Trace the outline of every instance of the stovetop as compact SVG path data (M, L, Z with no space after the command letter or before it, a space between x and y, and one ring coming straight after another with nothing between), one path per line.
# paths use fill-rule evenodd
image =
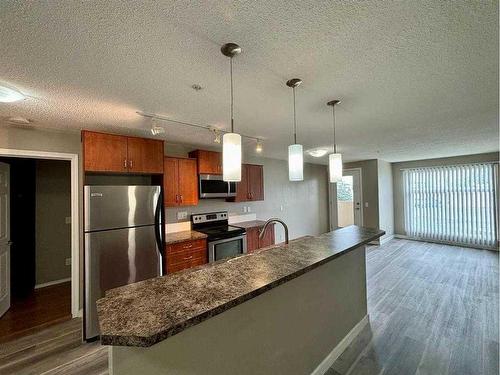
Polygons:
M209 241L213 239L220 238L226 238L235 237L240 235L246 233L246 229L229 225L221 225L219 226L210 227L196 228L195 230L202 233L207 234Z
M222 211L220 212L202 214L194 214L191 216L192 228L197 231L202 233L207 234L209 242L211 240L236 237L246 233L246 229L234 226L228 224L228 216L227 211Z

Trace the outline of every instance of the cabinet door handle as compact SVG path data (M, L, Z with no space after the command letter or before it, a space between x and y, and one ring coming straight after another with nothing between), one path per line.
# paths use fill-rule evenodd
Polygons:
M176 193L175 197L175 201L177 204L178 200L178 196Z
M185 259L183 260L189 260L193 258L192 254L191 256L183 258Z
M190 248L194 245L191 243L187 244L182 247L186 249L189 248Z
M182 195L178 196L180 197L180 202L181 204L183 200L183 196Z
M128 159L124 158L124 169L127 169L127 160Z
M133 161L131 160L129 160L129 167L132 168L133 168Z

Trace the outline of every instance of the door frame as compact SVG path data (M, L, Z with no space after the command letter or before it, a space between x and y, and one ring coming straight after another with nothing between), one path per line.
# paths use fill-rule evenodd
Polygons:
M329 186L329 209L330 227L330 231L338 229L338 221L337 198L337 184L328 182ZM364 208L363 193L362 168L347 168L342 171L359 171L360 181L359 185L360 193L360 206L361 227L364 223L364 213L363 206Z
M78 154L54 152L13 149L8 149L0 148L0 156L38 159L59 160L70 161L71 165L71 313L73 318L83 316L80 307L80 225L79 202L79 161Z

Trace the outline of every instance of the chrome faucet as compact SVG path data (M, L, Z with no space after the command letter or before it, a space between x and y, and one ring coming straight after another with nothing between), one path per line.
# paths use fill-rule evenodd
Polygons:
M277 218L272 218L268 220L267 220L260 231L259 232L259 239L262 239L264 235L267 228L271 223L276 222L280 223L284 227L285 235L285 244L288 244L289 242L288 228L287 226L281 219Z

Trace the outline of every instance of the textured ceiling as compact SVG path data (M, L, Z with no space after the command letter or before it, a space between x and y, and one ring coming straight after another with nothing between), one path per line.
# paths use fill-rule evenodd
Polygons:
M68 130L86 128L146 135L151 122L137 115L136 111L153 112L179 120L227 128L229 113L229 60L218 51L224 42L237 42L244 52L234 59L236 131L264 139L264 156L286 158L287 146L292 140L292 91L284 85L288 78L301 77L304 83L297 90L298 139L306 149L330 145L331 141L331 112L326 102L334 98L342 98L337 114L339 148L346 160L377 158L394 161L498 151L498 1L375 1L353 2L323 1L154 1L55 1L32 2L3 0L0 4L0 80L15 86L31 97L20 103L0 103L0 126L8 126L5 117L22 116L35 120L32 126ZM166 132L162 137L173 143L214 146L209 132L164 122ZM204 89L197 92L190 87L196 82ZM247 142L246 153L253 153L252 142ZM312 160L325 163L326 157Z

